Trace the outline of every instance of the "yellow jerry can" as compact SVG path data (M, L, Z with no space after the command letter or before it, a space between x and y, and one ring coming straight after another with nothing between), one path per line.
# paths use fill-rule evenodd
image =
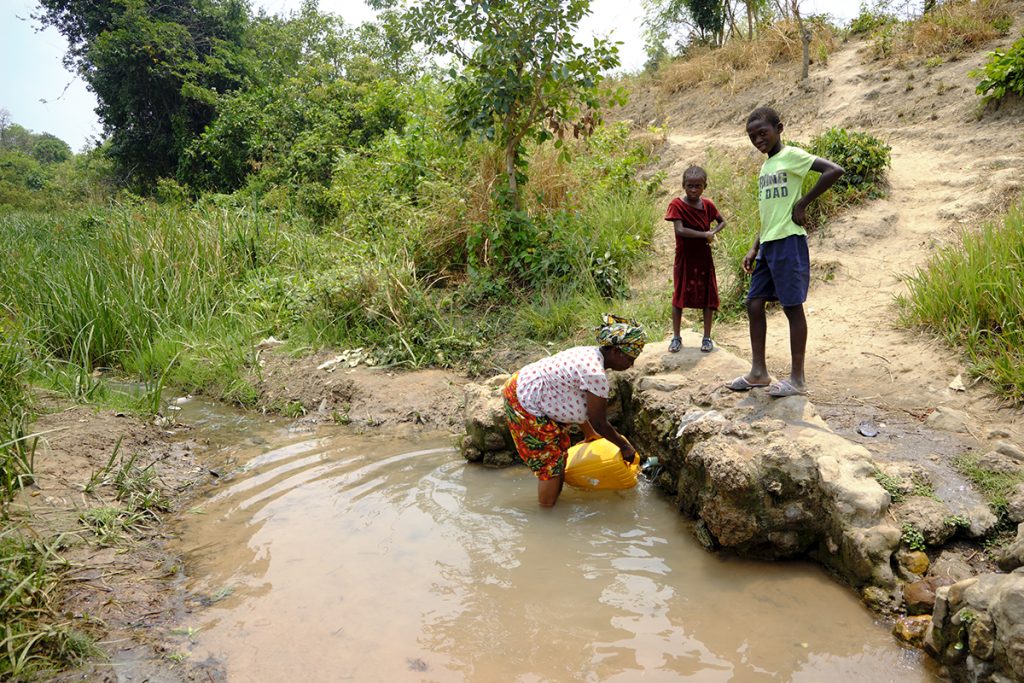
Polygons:
M604 438L589 442L581 442L569 448L565 472L565 483L578 488L593 490L614 490L633 488L637 483L640 460L639 453L629 465L622 459L619 447Z

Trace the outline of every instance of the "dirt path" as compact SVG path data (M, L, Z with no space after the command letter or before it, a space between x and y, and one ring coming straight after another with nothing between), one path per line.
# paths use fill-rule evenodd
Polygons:
M973 81L965 74L976 66L968 60L921 73L886 70L863 60L855 45L847 45L831 58L826 71L817 75L811 87L819 90L811 111L799 110L787 132L803 140L833 125L868 131L892 145L889 197L862 205L831 223L810 239L814 273L830 273L829 278L814 277L806 309L810 328L807 369L813 400L820 405L871 407L877 415L911 414L922 417L941 404L968 412L973 417L974 436L984 436L991 426L1011 431L1020 441L1024 424L1020 411L1003 407L984 383L972 384L956 353L924 334L899 327L895 297L905 291L901 277L924 265L936 246L953 240L957 233L1002 210L1019 191L1024 158L1024 141L1012 116L977 117ZM731 153L750 146L736 129L694 130L690 124L674 127L669 118L670 186L674 192L683 166L706 156L708 148ZM788 328L780 310L769 316L768 362L775 376L785 376L789 366ZM715 336L727 348L743 358L750 357L746 322L719 326ZM660 263L671 264L672 241L659 240ZM954 391L948 385L961 374L967 391Z

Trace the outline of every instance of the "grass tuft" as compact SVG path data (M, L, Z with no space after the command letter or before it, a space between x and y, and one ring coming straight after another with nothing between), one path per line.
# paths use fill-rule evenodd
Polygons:
M1024 401L1024 202L1018 202L1002 220L985 223L978 232L963 232L959 243L938 251L925 266L906 278L907 294L898 298L903 324L928 329L965 354L972 374L989 380L1000 393L1017 402Z
M21 533L11 527L0 531L0 677L4 680L26 680L38 673L66 667L98 652L90 637L59 618L56 607L59 599L60 577L64 564L58 554L60 540L46 544Z

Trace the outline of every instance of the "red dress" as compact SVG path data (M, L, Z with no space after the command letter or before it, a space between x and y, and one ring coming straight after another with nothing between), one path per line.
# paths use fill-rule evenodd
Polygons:
M709 308L715 310L719 309L719 296L710 242L702 238L684 238L677 234L673 278L674 287L672 305L678 308ZM683 227L704 232L710 231L712 221L720 217L718 210L710 200L701 197L701 208L691 207L678 197L670 202L665 217L666 221L682 220Z

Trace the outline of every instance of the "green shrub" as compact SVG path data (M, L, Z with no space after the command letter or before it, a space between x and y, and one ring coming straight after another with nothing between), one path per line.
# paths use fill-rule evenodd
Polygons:
M812 229L820 226L829 218L848 206L866 200L884 196L884 172L891 164L891 147L868 133L860 132L850 132L840 127L834 127L812 139L809 145L800 145L816 156L828 159L842 166L846 172L829 191L820 196L808 209L807 228ZM804 180L803 192L807 193L817 180L820 174L810 172Z
M927 550L927 545L922 532L917 527L910 523L904 523L902 526L902 542L908 549L922 552Z
M898 22L897 18L886 10L886 5L882 2L876 3L875 7L869 7L867 3L862 2L860 8L858 16L853 19L849 27L849 33L852 35L866 35L884 26Z
M877 188L882 182L885 171L891 164L891 147L868 133L860 132L849 132L842 128L834 127L811 140L808 150L815 155L829 159L843 166L845 173L833 187L838 188L850 187L867 188Z
M982 78L976 88L976 93L982 96L983 102L997 101L1012 93L1024 97L1024 37L1014 43L1007 52L995 51L990 53L988 61L981 69L972 71L970 75L975 78Z

